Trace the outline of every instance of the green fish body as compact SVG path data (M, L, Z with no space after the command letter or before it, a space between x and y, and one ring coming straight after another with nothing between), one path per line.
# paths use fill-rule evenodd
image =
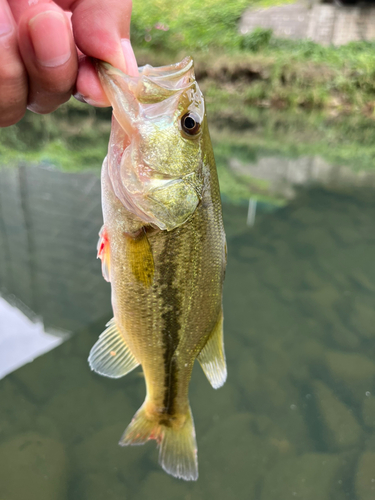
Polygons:
M188 388L196 357L214 388L220 387L227 379L223 340L222 288L226 262L226 247L217 174L207 123L203 97L195 80L192 60L187 58L179 64L161 68L143 67L138 78L127 76L107 64L98 63L98 71L104 88L113 106L114 116L108 154L102 167L102 199L104 222L98 245L104 276L111 284L114 317L91 351L89 361L91 368L101 374L120 378L140 364L144 372L147 390L146 399L121 438L120 445L142 444L153 438L159 445L159 462L168 473L186 480L194 480L198 478L197 450L193 420L188 399Z

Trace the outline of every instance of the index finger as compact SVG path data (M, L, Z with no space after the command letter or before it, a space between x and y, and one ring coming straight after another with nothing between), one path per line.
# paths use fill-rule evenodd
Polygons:
M135 56L130 43L130 23L132 7L132 0L56 0L56 3L66 10L72 10L72 23L75 41L81 52L87 56L103 60L120 69L125 73L134 76L138 76L138 67ZM95 105L110 105L103 91L94 68L89 60L81 58L76 87L76 91L88 102Z
M107 0L103 1L97 0L56 0L56 3L66 10L71 10L72 14L72 22L75 40L79 49L86 55L106 61L125 72L129 69L121 48L121 39L129 39L130 33L130 24L132 5L131 0Z

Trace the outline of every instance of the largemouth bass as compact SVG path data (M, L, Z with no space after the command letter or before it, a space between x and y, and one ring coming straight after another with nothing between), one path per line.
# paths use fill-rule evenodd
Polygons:
M215 389L223 385L227 377L223 340L222 289L226 263L226 247L217 174L207 123L204 100L195 78L192 58L186 58L179 64L157 68L147 65L139 69L139 77L131 77L105 63L98 63L98 72L104 89L112 105L114 114L108 152L102 167L102 201L104 221L98 245L98 255L102 260L103 275L111 284L114 317L91 351L89 361L91 368L102 375L117 378L125 375L139 365L143 368L147 391L146 399L121 438L120 445L139 445L153 438L158 443L160 464L168 473L186 480L196 480L198 476L197 449L193 420L188 399L188 389L195 358L199 361L208 379Z

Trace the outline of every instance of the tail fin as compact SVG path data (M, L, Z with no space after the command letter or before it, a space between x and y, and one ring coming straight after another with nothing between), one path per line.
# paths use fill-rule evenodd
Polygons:
M151 420L146 416L145 403L138 411L124 433L119 443L121 446L134 445L141 445L149 440L154 439L157 441L159 450L159 462L165 471L173 476L187 480L197 480L198 476L197 446L196 442L194 424L192 414L189 407L183 427L178 429L161 424L156 420Z

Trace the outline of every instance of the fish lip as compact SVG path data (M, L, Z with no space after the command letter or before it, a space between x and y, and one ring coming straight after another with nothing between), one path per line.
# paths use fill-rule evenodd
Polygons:
M95 58L91 58L91 61L94 67L97 72L109 71L112 67L113 66L109 63L105 61Z
M140 74L139 77L131 77L118 68L116 68L109 63L105 61L97 59L93 59L94 64L97 69L103 69L108 72L110 71L114 71L120 75L127 78L139 78L143 76L149 77L156 78L161 80L166 79L173 77L178 77L182 76L186 73L193 68L194 62L192 56L187 56L181 61L177 63L167 66L155 67L147 64L138 68ZM177 71L171 71L174 67Z
M138 68L139 72L139 76L129 76L121 70L113 66L109 63L98 59L93 60L96 70L103 76L110 78L115 75L128 81L138 82L141 80L150 82L163 88L177 92L187 89L195 82L195 76L193 71L194 63L192 56L187 56L180 62L168 66L154 67L150 65L145 65ZM167 82L175 81L180 82L184 75L188 74L192 70L192 78L181 85L171 86L167 85Z
M98 71L103 71L103 70L108 73L109 72L115 72L129 79L129 75L127 75L119 69L113 66L109 63L101 60L96 59L95 62L95 66Z
M162 80L166 79L182 77L186 73L192 69L194 64L192 56L187 56L180 62L167 66L155 67L148 65L143 66L138 68L141 76L150 77L153 79ZM176 69L176 71L172 71L172 67ZM151 70L150 74L147 72Z

